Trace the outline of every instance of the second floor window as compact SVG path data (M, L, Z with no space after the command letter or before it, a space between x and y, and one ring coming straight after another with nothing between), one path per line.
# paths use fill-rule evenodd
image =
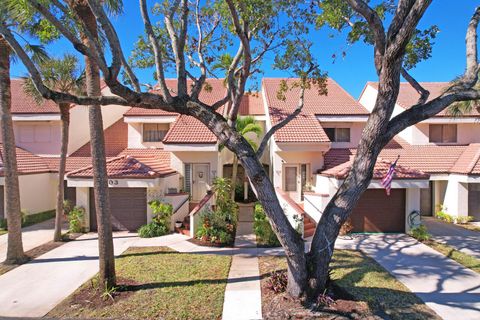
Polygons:
M350 142L350 128L324 128L324 130L331 142Z
M457 124L430 124L429 127L429 142L436 143L457 143Z
M161 142L164 138L168 130L168 125L164 124L146 123L144 124L143 125L143 141L146 142Z

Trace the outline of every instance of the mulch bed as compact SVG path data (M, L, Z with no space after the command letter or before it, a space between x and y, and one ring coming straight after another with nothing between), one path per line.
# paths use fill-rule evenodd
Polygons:
M71 296L70 304L72 308L76 309L81 308L100 309L114 304L121 300L128 298L128 297L136 292L130 288L140 286L142 284L133 280L117 277L117 285L115 289L108 294L101 290L98 286L97 278L91 279L89 283L84 285Z
M25 252L27 259L23 263L17 264L8 264L0 263L0 275L2 275L42 255L50 251L59 247L68 242L73 241L77 238L83 234L77 233L75 234L70 234L64 237L63 241L57 242L51 241Z
M187 240L188 241L192 243L200 246L209 247L234 247L234 239L232 242L226 243L213 243L209 241L204 241L196 238L192 238Z

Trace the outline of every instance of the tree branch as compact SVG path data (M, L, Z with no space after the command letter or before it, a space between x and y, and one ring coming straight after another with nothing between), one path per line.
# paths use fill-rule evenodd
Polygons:
M385 53L386 45L385 32L383 24L377 13L363 0L347 0L351 7L355 11L364 17L373 33L374 37L374 60L376 69L378 75L382 67L382 58Z
M401 68L401 74L417 92L420 96L418 101L417 104L421 104L425 103L428 99L430 92L421 86L419 82L418 82L409 74L405 68Z
M198 34L198 38L197 53L199 60L198 66L201 72L201 75L197 81L196 81L191 93L192 99L197 100L207 76L207 71L203 54L203 36L200 19L199 10L199 0L197 0L195 10L196 19L196 23Z

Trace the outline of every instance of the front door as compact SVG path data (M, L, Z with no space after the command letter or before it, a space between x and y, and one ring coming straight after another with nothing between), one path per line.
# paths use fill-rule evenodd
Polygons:
M309 164L284 164L283 170L284 170L283 186L283 190L295 201L299 202L303 201L303 193L309 179L309 174L308 172L309 168Z
M193 164L192 177L192 201L197 202L203 199L209 189L209 183L210 179L209 174L210 171L209 164Z

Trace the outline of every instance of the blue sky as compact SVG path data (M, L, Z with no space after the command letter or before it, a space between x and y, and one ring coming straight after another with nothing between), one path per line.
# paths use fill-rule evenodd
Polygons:
M418 65L411 73L420 81L448 81L462 73L465 67L465 48L464 43L466 27L477 3L471 0L459 0L455 1L435 0L430 6L420 24L420 29L435 24L440 28L433 51L432 58ZM315 42L314 53L320 63L320 67L357 99L366 81L373 81L377 79L373 64L373 48L360 42L348 47L344 36L328 29L324 29L311 32L310 37ZM128 0L124 1L125 7L124 14L112 19L121 40L126 56L130 53L136 40L143 31L143 27L137 1ZM262 65L266 77L280 77L289 75L271 68L272 60L267 58ZM64 51L73 52L72 46L61 40L48 48L55 55L61 55ZM142 82L153 83L151 70L139 70L137 74ZM12 77L25 76L25 68L18 62L12 66ZM346 50L347 54L345 58L341 58L341 52ZM332 54L336 54L339 58L333 61Z

